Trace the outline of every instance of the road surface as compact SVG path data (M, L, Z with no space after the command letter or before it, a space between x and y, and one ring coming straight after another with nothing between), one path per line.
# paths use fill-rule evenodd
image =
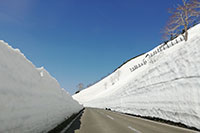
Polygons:
M99 109L90 108L86 108L82 114L77 117L77 118L67 130L62 131L62 133L200 133L198 132L178 127L173 126L166 124L160 123L153 121L148 120L127 115L115 112Z

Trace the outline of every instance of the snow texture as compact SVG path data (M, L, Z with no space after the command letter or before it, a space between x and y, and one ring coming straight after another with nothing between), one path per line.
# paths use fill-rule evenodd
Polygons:
M110 75L94 85L73 96L73 98L77 100L85 106L101 108L109 108L116 111L133 114L144 116L148 116L160 118L176 122L180 122L189 126L200 129L200 25L197 25L189 30L189 39L187 42L183 41L183 37L181 35L166 44L161 44L149 52L129 61Z
M79 112L83 107L78 104L65 90L60 88L59 84L43 67L38 69L29 61L25 57L20 51L19 49L14 49L4 42L5 41L0 41L0 133L35 133L46 132L50 130L70 116L74 113Z

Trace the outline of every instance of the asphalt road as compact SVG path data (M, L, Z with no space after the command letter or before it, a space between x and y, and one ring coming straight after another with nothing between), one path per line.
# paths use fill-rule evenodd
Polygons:
M86 108L83 113L79 116L67 130L61 133L200 133L198 132L170 125L144 119L126 115L124 114L109 111L100 109Z

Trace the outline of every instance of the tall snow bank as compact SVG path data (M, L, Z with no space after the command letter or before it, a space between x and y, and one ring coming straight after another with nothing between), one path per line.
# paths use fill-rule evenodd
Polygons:
M146 116L156 117L176 122L180 122L187 125L200 129L200 25L197 25L189 30L189 40L186 42L183 41L182 36L180 36L174 40L167 43L166 45L162 44L147 53L129 61L115 72L96 84L88 88L73 96L77 100L85 106L101 108L110 108L117 111L139 115Z
M29 61L25 57L18 49L14 49L4 42L0 40L0 133L23 133L32 132L34 133L45 132L53 128L58 124L65 120L65 118L70 117L74 113L76 113L83 108L63 89L61 89L58 83L44 68L40 68L36 69L34 65Z

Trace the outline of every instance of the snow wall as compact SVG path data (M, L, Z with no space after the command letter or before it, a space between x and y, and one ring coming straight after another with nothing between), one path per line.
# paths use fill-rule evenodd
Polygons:
M129 61L110 75L94 85L73 96L77 100L85 106L100 108L110 108L116 111L138 115L155 117L176 122L180 122L189 126L200 129L200 25L197 25L189 30L189 39L187 42L183 41L183 37L180 36L166 44L165 43L161 44L147 53Z
M83 107L79 105L79 103L72 99L72 97L65 90L60 88L59 83L43 68L38 69L29 61L25 57L18 49L14 49L4 42L0 40L0 133L29 133L27 132L35 133L46 132L50 130L62 122L73 114L79 112Z

